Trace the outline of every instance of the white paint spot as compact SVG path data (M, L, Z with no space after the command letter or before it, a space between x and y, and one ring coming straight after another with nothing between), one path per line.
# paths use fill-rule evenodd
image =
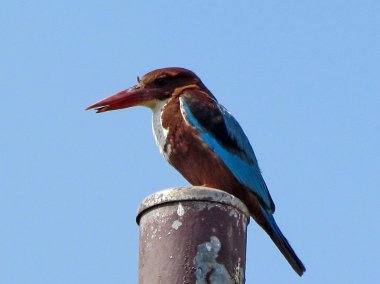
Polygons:
M239 214L237 210L233 209L231 209L229 213L229 216L233 216L235 218L239 218Z
M235 282L223 264L217 263L216 259L221 248L221 244L219 239L215 236L210 236L210 242L206 242L198 245L197 249L197 253L194 260L196 268L196 284L234 284Z
M211 242L209 242L205 244L205 246L208 252L209 251L210 252L213 247L212 246Z
M178 220L175 220L172 224L172 226L171 227L176 230L178 230L178 229L182 224L182 222Z
M184 215L185 211L185 210L181 203L179 203L177 210L177 215L181 217Z

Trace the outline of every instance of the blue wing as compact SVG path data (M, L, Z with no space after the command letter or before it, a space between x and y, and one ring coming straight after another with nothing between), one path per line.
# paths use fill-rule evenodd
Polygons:
M200 99L193 95L184 93L180 98L181 107L186 116L187 121L199 132L201 137L214 151L223 161L236 178L240 182L253 191L266 208L273 212L275 207L259 168L256 157L247 137L238 123L232 115L222 106L212 99L205 100L204 98Z

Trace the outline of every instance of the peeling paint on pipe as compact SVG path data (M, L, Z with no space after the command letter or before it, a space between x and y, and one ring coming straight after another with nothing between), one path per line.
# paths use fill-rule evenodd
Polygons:
M142 202L138 211L136 220L140 227L139 252L139 284L178 283L188 284L192 283L201 284L226 284L245 283L246 235L246 230L249 220L249 213L245 205L237 198L223 191L204 187L180 187L162 191L146 197Z

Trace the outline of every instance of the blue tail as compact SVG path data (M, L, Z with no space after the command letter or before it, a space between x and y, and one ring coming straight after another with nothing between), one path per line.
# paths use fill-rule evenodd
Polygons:
M275 244L298 275L302 276L303 272L305 272L305 267L294 251L285 237L277 225L273 217L272 213L268 212L260 206L260 208L266 220L266 224L262 224L262 226L267 233Z

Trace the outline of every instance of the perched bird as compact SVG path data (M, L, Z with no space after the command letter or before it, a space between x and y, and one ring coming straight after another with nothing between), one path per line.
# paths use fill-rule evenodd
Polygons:
M150 108L153 112L153 130L156 142L162 154L168 162L182 174L192 185L216 188L230 193L237 197L245 203L256 222L265 230L293 268L301 276L306 269L275 222L273 215L275 207L265 182L261 174L256 157L247 137L236 120L217 100L196 75L192 71L181 68L173 67L155 70L144 75L141 79L137 78L139 84L93 104L87 109L96 109L97 113L137 106L144 106Z

